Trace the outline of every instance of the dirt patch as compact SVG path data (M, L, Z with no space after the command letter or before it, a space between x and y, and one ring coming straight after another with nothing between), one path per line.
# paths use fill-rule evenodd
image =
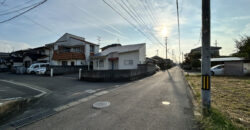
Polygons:
M213 107L219 110L229 118L234 123L239 126L250 128L250 77L240 77L220 76L215 76L211 77L211 102ZM195 96L197 97L199 104L201 101L201 94L200 96L201 88L201 77L199 76L194 76L188 75L190 76L186 76L187 79L193 88L192 89L196 92Z
M36 98L31 98L27 99L21 98L23 99L18 99L4 102L4 103L0 105L0 125L5 123L10 120L13 116L17 116L16 115L21 113L22 112L32 103L36 101Z

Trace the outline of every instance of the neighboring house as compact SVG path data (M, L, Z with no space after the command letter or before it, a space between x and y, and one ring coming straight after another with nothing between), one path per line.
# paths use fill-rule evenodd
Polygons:
M49 62L49 57L48 59L49 53L49 52L48 48L44 47L37 47L37 48L22 50L17 51L10 53L10 62L12 65L13 66L23 66L27 68L28 67L32 64L40 62L44 62L45 63Z
M133 69L137 69L139 63L140 64L144 64L146 59L146 44L144 43L140 44L126 45L123 46L119 45L111 45L104 47L103 51L93 56L92 55L93 63L93 69L96 70L120 70Z
M221 48L222 47L217 47L211 46L210 49L211 57L219 57L220 55L219 51ZM201 47L197 47L197 48L192 49L190 53L195 54L193 53L197 53L201 54Z
M67 33L65 33L62 37L57 40L56 42L44 45L48 48L49 48L49 61L50 65L69 66L89 65L91 65L90 57L99 52L99 45L86 41L85 38L77 36Z
M157 56L155 56L150 59L152 59L156 62L154 63L162 69L160 70L163 70L171 68L173 64L172 60L168 59L164 59L164 58Z
M0 52L0 73L1 71L5 71L9 68L8 67L7 61L9 57L9 53Z
M211 63L217 63L224 64L224 74L227 75L239 75L250 74L250 60L247 60L243 58L237 57L225 57L223 58L211 58Z
M49 49L47 47L41 46L43 47L32 48L34 49L29 49L23 56L23 64L25 68L26 66L26 68L30 66L30 65L35 63L39 63L43 62L44 63L48 63L49 61Z

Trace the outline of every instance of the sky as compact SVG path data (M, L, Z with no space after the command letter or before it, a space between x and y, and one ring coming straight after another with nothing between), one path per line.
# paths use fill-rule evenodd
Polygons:
M201 0L179 0L180 26L180 33L181 39L179 51L176 5L175 0L104 0L123 15L129 22L128 22L101 0L48 0L48 1L34 9L16 18L4 23L0 23L0 52L12 52L10 51L42 46L46 44L54 42L58 39L65 33L69 33L83 37L88 41L98 44L98 37L100 37L100 47L114 43L120 43L124 45L142 43L146 43L147 51L147 57L157 55L166 58L166 50L164 46L166 35L168 38L168 58L179 60L180 52L187 53L192 49L201 45L200 33L201 31ZM218 46L223 47L220 51L221 55L230 55L236 51L234 40L239 38L243 35L250 35L250 15L249 0L211 0L211 45L214 46L217 39ZM17 7L26 7L40 1L38 0L24 0L20 1L12 0L0 0L0 21L10 18L18 13L7 13L10 11L17 9ZM144 25L138 24L120 7L131 4L131 11L132 7L144 21ZM153 34L156 38L148 38ZM145 32L146 38L141 32ZM132 22L137 28L131 25ZM117 1L121 4L114 2Z

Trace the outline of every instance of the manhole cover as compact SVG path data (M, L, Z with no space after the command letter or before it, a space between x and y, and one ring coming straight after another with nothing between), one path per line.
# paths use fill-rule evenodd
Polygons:
M106 101L100 101L95 103L94 102L93 107L99 109L107 107L110 105L110 102Z
M89 90L87 90L84 92L91 93L89 94L94 93L97 91L91 89Z

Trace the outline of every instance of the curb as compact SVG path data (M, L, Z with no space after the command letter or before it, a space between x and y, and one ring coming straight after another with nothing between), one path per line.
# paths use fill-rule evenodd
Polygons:
M195 97L196 93L192 88L192 86L188 80L186 79L185 74L183 69L181 69L182 74L184 78L186 84L189 88L189 91L191 91L192 101L194 109L194 112L193 110L195 118L199 119L200 117L201 119L202 114L201 116L200 110L201 110L197 101L197 97L196 96Z

